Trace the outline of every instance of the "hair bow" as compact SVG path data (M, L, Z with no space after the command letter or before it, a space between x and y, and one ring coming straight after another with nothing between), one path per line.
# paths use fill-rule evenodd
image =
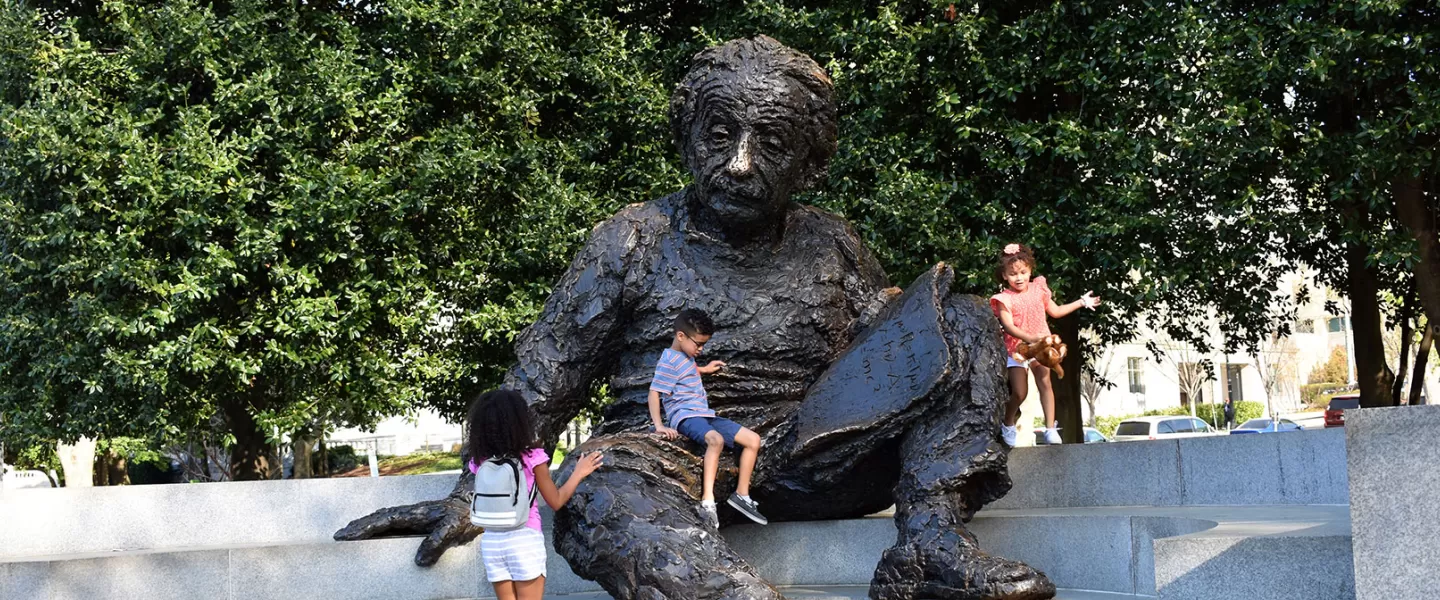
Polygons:
M1004 246L1003 253L1006 255L1012 255L1018 253L1020 250L1020 245L1013 243Z

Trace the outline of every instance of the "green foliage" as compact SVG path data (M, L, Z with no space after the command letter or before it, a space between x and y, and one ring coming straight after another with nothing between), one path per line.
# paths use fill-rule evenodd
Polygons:
M1301 386L1301 400L1306 407L1323 410L1328 407L1330 402L1335 396L1355 393L1356 387L1351 385L1338 383L1330 383L1326 382Z
M31 470L48 471L53 469L58 475L63 474L63 468L58 457L56 443L39 441L13 448L7 445L6 451L9 455L5 461L13 467L20 470Z
M517 332L529 323L593 223L625 205L675 191L685 182L665 124L668 93L692 53L721 40L764 32L814 56L834 78L841 107L840 146L827 183L802 199L847 216L900 285L941 259L956 267L958 288L989 294L994 256L1006 242L1028 242L1062 301L1095 288L1108 307L1084 316L1105 344L1132 338L1138 321L1208 352L1200 324L1217 314L1230 344L1254 346L1284 309L1268 294L1278 273L1304 261L1335 275L1343 240L1364 242L1384 281L1404 282L1413 245L1389 226L1385 182L1434 162L1435 21L1397 3L1312 4L1068 2L960 3L952 21L939 3L753 0L574 2L500 0L372 3L119 2L9 2L0 7L0 402L5 440L138 436L173 439L209 429L217 413L265 437L332 424L364 425L423 403L458 416L471 392L498 384ZM1330 132L1338 101L1354 125ZM1378 218L1333 217L1364 205ZM608 401L600 389L590 411Z
M1344 346L1337 346L1332 349L1329 357L1326 362L1315 366L1307 377L1307 383L1312 384L1328 384L1332 387L1344 384L1332 382L1349 382L1350 376L1348 354Z
M1113 436L1116 429L1121 422L1136 415L1128 415L1126 416L1104 416L1096 418L1093 427L1099 431L1108 438Z
M1276 309L1267 290L1286 265L1271 258L1281 199L1256 195L1256 182L1267 182L1278 172L1275 141L1254 134L1247 119L1266 108L1259 98L1218 93L1238 72L1227 58L1235 44L1232 19L1218 21L1186 4L1137 7L1126 2L961 3L954 22L944 18L945 3L843 1L811 5L773 0L723 4L707 15L692 46L762 31L811 54L833 75L842 105L841 141L827 184L810 201L849 216L899 283L941 259L955 266L960 287L986 294L994 290L993 263L1004 243L1023 240L1037 249L1040 270L1063 301L1095 288L1109 303L1108 309L1084 315L1105 344L1131 338L1138 320L1208 351L1200 324L1215 309L1233 345L1253 345L1268 329Z
M167 484L180 482L182 476L180 471L173 466L168 458L161 456L148 456L135 460L127 461L126 468L131 485Z
M168 468L169 460L155 446L152 441L141 438L129 438L123 437L103 439L96 442L96 455L113 452L127 459L128 462L147 462L158 463L163 462Z
M531 319L592 223L629 202L661 195L680 186L663 124L668 88L646 70L647 38L564 2L276 4L256 0L217 5L196 2L29 5L6 2L0 14L0 218L0 406L6 439L141 435L179 436L206 427L217 412L266 437L323 423L367 424L425 402L459 414L468 391L495 383L511 360L511 338Z
M327 472L332 474L341 473L352 470L361 465L366 463L365 457L358 454L352 446L346 445L328 446L325 453L326 467L322 470L321 453L317 452L311 455L312 465L312 472L317 473Z

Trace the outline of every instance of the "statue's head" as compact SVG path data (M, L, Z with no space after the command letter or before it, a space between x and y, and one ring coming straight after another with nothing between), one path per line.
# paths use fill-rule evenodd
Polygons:
M714 46L697 54L670 101L670 115L675 141L706 205L719 216L735 221L760 223L785 210L792 195L820 182L837 147L837 117L831 80L813 59L764 35Z

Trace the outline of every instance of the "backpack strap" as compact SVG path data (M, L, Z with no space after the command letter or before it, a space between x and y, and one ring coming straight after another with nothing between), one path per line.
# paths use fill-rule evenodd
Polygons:
M519 490L521 486L520 463L519 459L511 459L509 463L514 473L516 485L514 496L512 500L512 504L518 504L519 498Z

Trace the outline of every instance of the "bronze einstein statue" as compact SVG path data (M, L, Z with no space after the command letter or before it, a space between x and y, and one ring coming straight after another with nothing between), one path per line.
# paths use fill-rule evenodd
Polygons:
M602 451L606 466L583 481L554 524L555 547L577 574L596 581L616 599L782 599L697 513L701 480L699 445L651 433L646 398L658 356L671 342L676 313L694 307L712 316L716 330L702 357L726 362L724 370L704 378L711 408L757 432L763 440L750 494L772 521L855 518L894 506L899 538L876 565L869 594L873 599L1042 599L1054 596L1054 584L1027 565L984 554L965 525L978 509L1008 492L1007 452L998 435L999 412L1007 396L998 323L980 299L950 292L953 274L944 263L933 267L903 291L889 287L886 274L849 225L838 216L790 201L793 195L821 181L837 145L837 112L831 80L812 59L765 36L732 41L699 53L670 101L673 136L695 183L674 195L627 207L598 226L544 305L543 314L516 341L517 364L507 375L505 386L520 392L535 412L542 442L551 447L585 403L595 381L606 377L617 398L579 452ZM467 543L479 533L467 520L471 477L467 472L447 499L385 509L355 521L335 535L342 540L424 533L415 562L430 565L450 546ZM735 490L735 462L732 455L723 462L716 494ZM723 523L741 519L735 512L721 512Z

